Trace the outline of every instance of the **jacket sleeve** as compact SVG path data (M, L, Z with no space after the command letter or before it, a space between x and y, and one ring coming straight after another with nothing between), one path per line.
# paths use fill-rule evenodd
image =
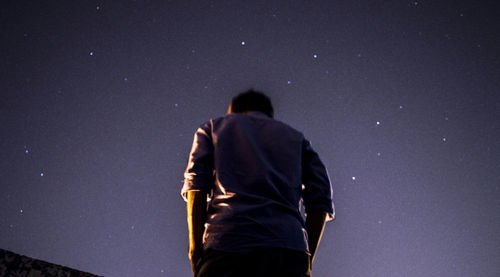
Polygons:
M184 182L181 191L181 195L186 202L187 191L201 191L210 194L213 186L214 178L214 169L213 156L214 148L211 135L211 124L209 122L202 125L195 133L192 147L189 155L187 168L184 173Z
M302 149L302 179L303 187L302 196L306 213L316 211L323 211L328 213L327 221L335 219L335 213L334 204L332 198L332 189L329 177L326 168L320 159L317 153L313 150L309 141L303 138Z

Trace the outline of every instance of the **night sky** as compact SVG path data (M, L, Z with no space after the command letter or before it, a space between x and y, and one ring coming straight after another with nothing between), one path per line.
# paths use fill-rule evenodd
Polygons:
M313 276L352 277L442 277L500 277L500 19L493 5L483 1L297 1L5 1L0 8L0 248L35 258L106 276L191 276L187 252L187 230L185 204L179 194L195 129L203 122L225 114L231 97L251 87L267 93L274 103L276 118L304 132L326 165L332 180L337 219L327 225L313 269Z

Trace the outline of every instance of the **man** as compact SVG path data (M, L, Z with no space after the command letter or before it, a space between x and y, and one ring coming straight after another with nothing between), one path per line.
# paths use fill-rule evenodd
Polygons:
M250 90L232 98L227 115L202 124L195 133L181 194L187 202L187 216L189 235L189 256L195 277L220 277L311 276L311 266L324 229L325 222L334 219L334 213L330 181L325 167L302 133L283 123L273 119L273 109L270 99L260 92ZM305 208L306 220L301 213L301 201Z

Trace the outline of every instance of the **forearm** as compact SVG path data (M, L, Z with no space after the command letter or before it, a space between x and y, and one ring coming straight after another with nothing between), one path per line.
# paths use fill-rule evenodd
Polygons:
M206 220L206 216L207 194L203 192L197 191L187 191L187 219L189 235L189 254L190 260L195 251L202 249L203 245L203 241L204 225Z
M313 262L317 248L318 248L324 230L327 214L327 212L317 211L319 212L311 212L307 214L306 219L306 229L308 234L309 244L309 249L311 256L311 263Z

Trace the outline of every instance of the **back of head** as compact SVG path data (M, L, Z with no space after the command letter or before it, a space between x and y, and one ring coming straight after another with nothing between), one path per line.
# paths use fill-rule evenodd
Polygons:
M261 112L265 114L271 118L274 116L274 112L272 104L270 98L261 92L251 89L239 94L233 98L230 104L228 112L231 113L243 113L253 111L257 111Z

